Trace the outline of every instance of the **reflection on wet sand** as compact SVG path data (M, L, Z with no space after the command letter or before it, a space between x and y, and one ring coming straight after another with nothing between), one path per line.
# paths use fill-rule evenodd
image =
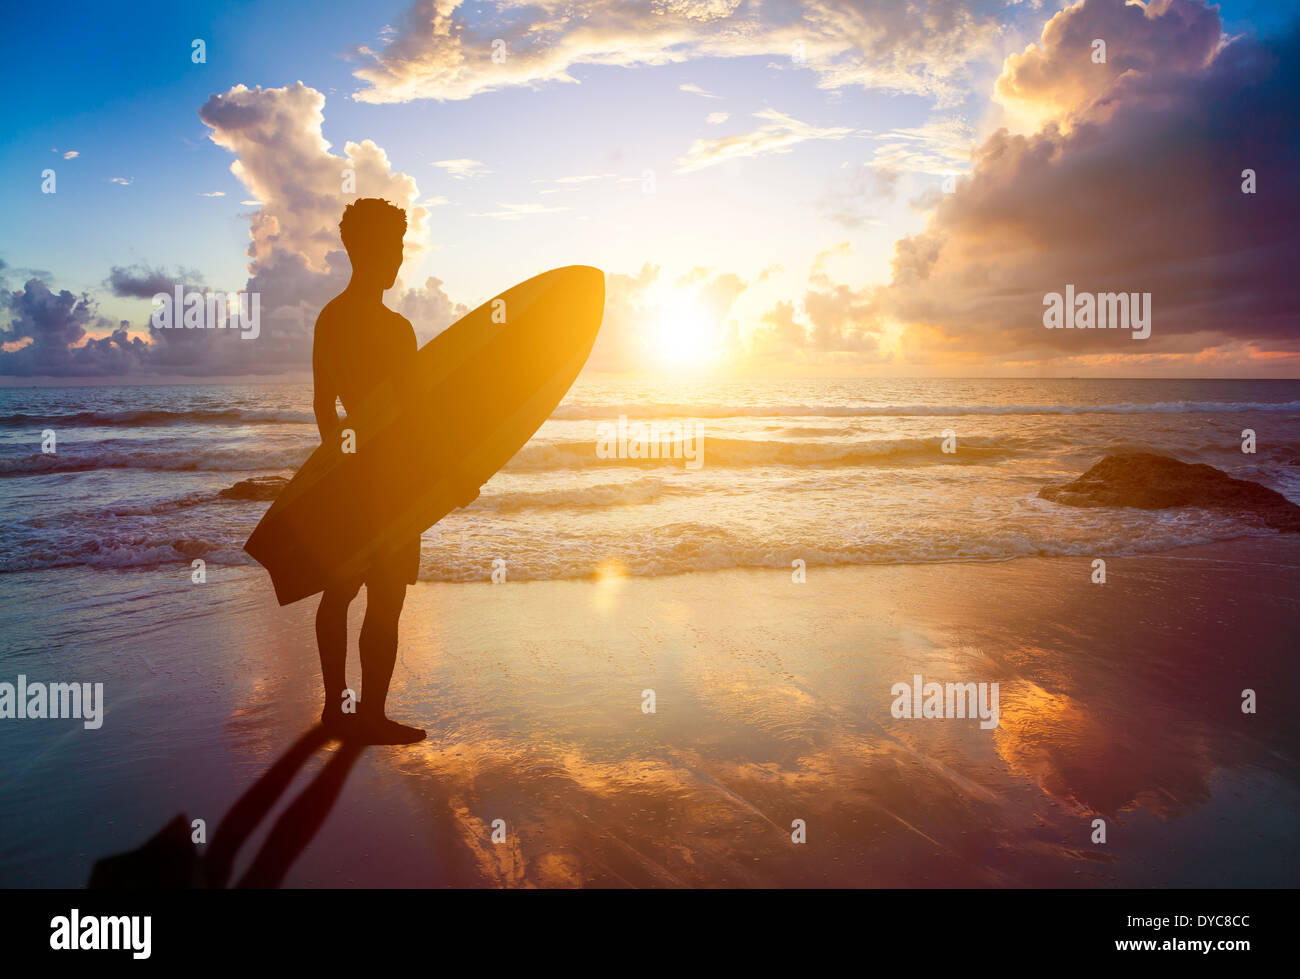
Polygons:
M1094 587L1079 559L1033 559L1002 564L811 569L806 586L774 572L726 572L652 579L488 585L422 584L412 588L389 712L429 729L429 741L409 748L372 748L301 763L318 784L260 841L245 832L237 805L207 856L230 880L256 886L367 882L422 886L1015 886L1294 885L1300 860L1298 722L1271 702L1300 679L1292 648L1300 546L1243 542L1111 562L1111 586ZM191 761L167 763L179 790L149 796L133 826L152 831L185 794L203 794L200 776L220 781L221 811L260 777L286 772L275 760L314 714L314 656L300 643L310 610L273 608L230 602L232 652L196 686L206 710L220 712L221 750L189 748ZM1000 724L984 731L975 719L894 719L889 689L919 673L938 681L1000 683ZM143 727L127 715L104 729L128 737L116 770L130 770ZM211 731L189 731L189 714L172 706L173 740L188 747L211 740ZM163 676L135 697L159 711L173 689ZM1260 692L1260 714L1240 712L1245 687ZM244 866L216 857L233 840L242 844ZM1106 845L1090 841L1095 818L1107 821ZM243 699L235 706L221 700L227 683ZM647 690L654 690L655 712L642 712ZM808 842L791 842L800 819Z
M1159 826L1139 818L1141 809L1168 823L1199 807L1218 807L1211 776L1224 767L1297 800L1293 744L1273 721L1252 729L1238 707L1246 677L1291 670L1285 622L1243 612L1241 622L1190 613L1177 593L1226 578L1266 606L1297 600L1284 577L1242 582L1242 568L1180 558L1148 558L1140 580L1102 602L1083 575L1075 585L1067 561L1044 566L966 566L939 583L934 568L889 569L927 588L896 587L902 625L864 609L860 572L825 571L815 604L797 604L763 573L732 575L726 602L711 600L707 576L654 582L655 595L588 593L608 608L564 629L555 606L525 605L537 617L518 656L468 649L457 666L461 682L440 685L439 705L423 718L442 733L412 753L391 755L394 771L452 850L462 850L456 884L669 886L1091 884L1142 882L1145 865L1162 861ZM1001 683L1001 725L984 732L975 720L893 720L888 709L890 684L915 673L967 682ZM443 653L407 651L411 670L396 699L414 710L425 699L418 679L445 670ZM1223 880L1269 879L1271 859L1255 868L1219 867ZM1112 823L1111 842L1101 848L1091 843L1091 821L1100 815ZM490 843L493 819L506 821L509 846ZM642 689L656 690L656 714L640 713ZM808 844L791 843L792 821L806 821ZM447 643L457 626L449 620L429 645ZM1225 649L1237 649L1237 667L1223 667Z

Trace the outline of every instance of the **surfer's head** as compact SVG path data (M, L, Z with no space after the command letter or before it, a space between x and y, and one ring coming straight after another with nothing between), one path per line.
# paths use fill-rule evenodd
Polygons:
M403 254L402 243L407 227L406 212L385 200L376 198L362 198L347 206L339 225L340 234L352 266L354 279L361 279L386 289L392 286L402 262Z

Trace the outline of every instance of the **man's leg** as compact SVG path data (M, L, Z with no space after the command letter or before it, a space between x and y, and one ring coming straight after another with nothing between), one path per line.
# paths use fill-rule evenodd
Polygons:
M398 635L398 623L405 595L406 584L372 580L366 584L367 605L360 636L360 655L362 667L362 681L363 711L369 716L382 716L392 674L395 666Z
M352 587L339 587L328 589L323 593L316 617L316 634L320 658L325 697L322 722L329 725L343 720L342 697L346 684L347 619L349 605L359 589L359 585Z
M424 730L399 724L386 718L384 708L396 660L399 620L405 596L406 583L389 575L376 576L366 582L367 606L360 637L360 654L362 669L362 695L360 705L360 718L366 731L363 736L375 743L411 743L425 738Z

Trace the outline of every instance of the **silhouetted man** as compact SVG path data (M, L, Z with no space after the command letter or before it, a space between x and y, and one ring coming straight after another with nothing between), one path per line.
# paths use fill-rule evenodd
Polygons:
M315 326L313 357L314 391L313 407L323 444L339 445L341 424L334 404L340 399L346 414L355 412L369 393L383 382L391 380L399 391L407 385L418 344L410 321L383 305L383 292L392 286L402 262L406 212L381 199L361 199L348 206L338 227L352 266L352 277L346 289L322 309ZM377 744L406 744L424 739L425 731L396 723L385 716L384 707L396 658L399 619L407 585L416 581L420 559L420 535L386 546L359 578L325 588L315 621L325 692L322 724L344 737ZM344 712L348 607L364 582L368 601L359 641L363 687L355 716ZM459 506L468 505L478 494L476 488L465 486Z

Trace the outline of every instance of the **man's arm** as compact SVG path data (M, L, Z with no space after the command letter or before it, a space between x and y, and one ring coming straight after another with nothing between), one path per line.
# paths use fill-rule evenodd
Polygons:
M338 428L340 423L336 407L339 392L326 364L327 358L323 348L324 335L326 331L325 315L323 311L316 323L313 346L313 409L321 438L323 444Z
M457 494L458 501L456 505L459 508L468 507L480 494L480 489L470 478L458 473L456 478Z

